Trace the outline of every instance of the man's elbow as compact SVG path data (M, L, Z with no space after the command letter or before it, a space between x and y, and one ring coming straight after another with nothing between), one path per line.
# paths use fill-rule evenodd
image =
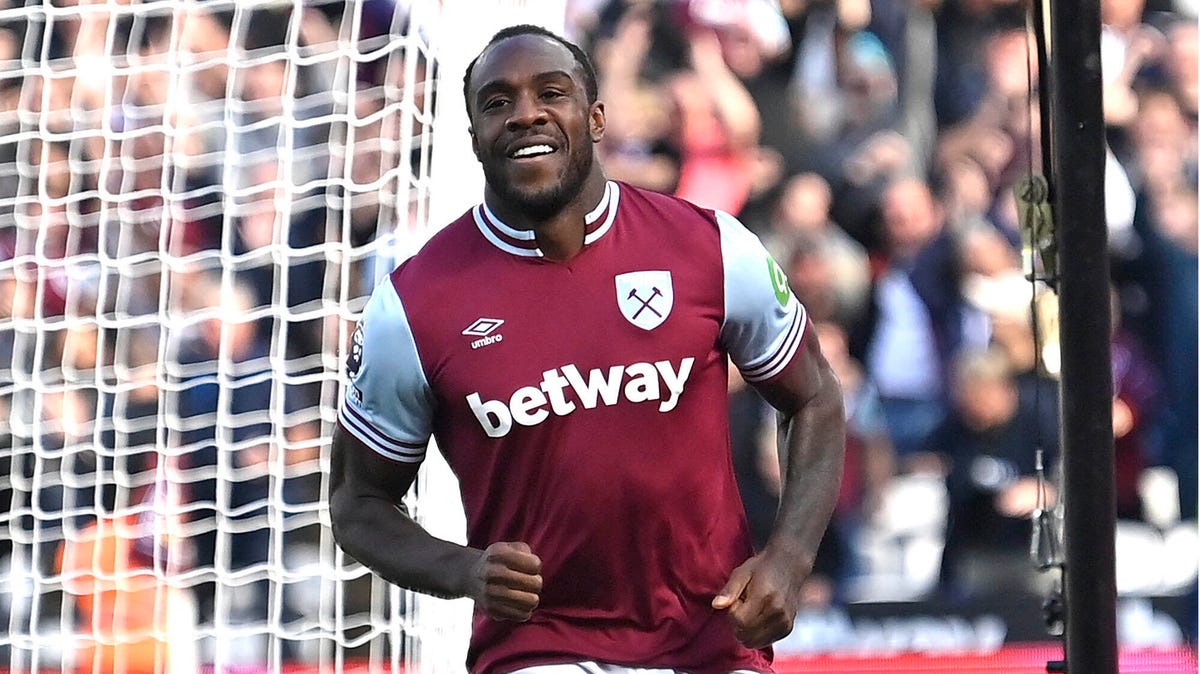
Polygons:
M843 389L837 377L831 369L827 368L816 377L818 383L814 386L803 396L798 396L792 400L792 407L789 415L787 410L781 410L785 415L792 416L805 413L810 419L814 417L828 422L832 420L838 423L844 424L845 413Z
M834 370L826 364L820 375L820 383L813 396L813 400L830 414L842 420L843 425L845 416L844 393L841 383Z
M345 483L334 482L330 488L328 500L328 508L331 532L336 543L347 552L354 556L355 542L362 538L359 534L364 528L364 509L362 499L357 496L355 490Z
M335 541L343 547L345 542L349 537L347 531L353 529L352 516L353 508L346 503L348 499L344 488L335 487L331 488L328 500L328 507L331 532Z
M844 392L836 376L830 373L828 383L823 388L822 394L830 410L830 414L836 418L838 424L844 428L846 416L845 401Z

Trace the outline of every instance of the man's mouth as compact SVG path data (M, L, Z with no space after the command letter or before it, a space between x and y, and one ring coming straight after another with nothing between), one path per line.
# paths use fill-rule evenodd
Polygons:
M538 144L520 148L514 151L510 152L508 156L513 159L522 159L538 157L551 154L556 151L554 147L546 144Z

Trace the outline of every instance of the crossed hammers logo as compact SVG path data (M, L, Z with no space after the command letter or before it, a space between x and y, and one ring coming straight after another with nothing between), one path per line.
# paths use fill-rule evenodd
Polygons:
M662 314L649 305L655 299L663 294L658 287L654 285L651 295L647 298L643 298L638 294L637 289L631 289L627 299L635 299L641 303L640 308L632 315L631 320L636 320L644 310L648 310L660 318L662 318Z

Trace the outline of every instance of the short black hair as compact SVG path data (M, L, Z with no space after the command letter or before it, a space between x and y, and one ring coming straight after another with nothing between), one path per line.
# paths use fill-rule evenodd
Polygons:
M596 72L588 56L582 48L550 30L533 24L519 24L504 28L495 33L467 67L463 81L463 93L470 118L471 104L469 90L474 67L481 56L494 45L506 39L523 35L535 35L549 38L561 44L569 50L577 64L583 73L585 89L589 105L598 101L598 86Z

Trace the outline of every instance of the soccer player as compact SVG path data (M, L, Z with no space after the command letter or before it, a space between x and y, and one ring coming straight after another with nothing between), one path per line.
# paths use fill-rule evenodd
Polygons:
M536 26L500 30L468 69L464 83L474 151L486 175L485 200L442 230L376 288L355 331L348 366L351 381L334 436L330 509L335 537L346 551L391 583L434 595L474 598L476 608L467 666L474 673L620 671L624 668L659 668L699 674L771 670L771 644L789 633L806 576L834 505L841 472L844 422L840 388L781 269L752 234L729 215L607 179L592 148L604 135L605 115L590 62L580 48ZM779 410L785 481L777 522L765 550L754 556L731 467L726 396L729 361ZM407 516L402 503L432 436L459 479L468 525L468 547L434 538Z

